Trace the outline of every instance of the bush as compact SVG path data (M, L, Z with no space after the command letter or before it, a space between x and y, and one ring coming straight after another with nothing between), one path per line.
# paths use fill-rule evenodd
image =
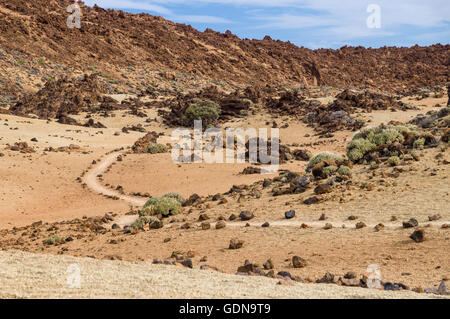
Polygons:
M328 166L323 168L322 171L324 175L328 177L329 176L336 172L339 169L337 168L339 167L331 165L333 166Z
M388 158L387 163L392 166L396 166L400 164L400 158L397 156L392 156Z
M389 146L396 142L403 144L405 141L404 133L416 135L418 134L405 126L389 126L382 125L372 128L367 128L362 130L354 136L352 140L347 147L347 157L353 162L358 162L363 159L365 155L381 145Z
M178 214L181 208L182 203L180 202L180 198L177 198L166 196L167 194L161 197L154 197L148 200L141 211L139 216L152 216L161 214L166 217L172 215Z
M169 151L167 146L162 144L152 143L150 143L147 148L147 152L151 154L162 153L166 153Z
M415 140L413 144L413 147L416 149L423 149L425 144L425 140L424 138L420 138L416 140Z
M164 197L176 199L181 205L185 202L185 198L178 192L170 192L162 196Z
M344 157L340 155L329 152L322 152L312 157L309 162L307 168L309 168L309 169L313 167L317 164L325 160L338 161L343 161L344 159Z
M50 237L45 240L44 243L48 245L52 245L56 243L58 243L62 240L61 239L59 235L54 235Z
M153 216L140 216L134 223L129 226L132 228L136 228L140 230L143 230L144 226L148 224L150 226L148 227L154 229L161 228L162 226L162 222L157 218Z
M337 170L337 174L341 176L350 176L351 174L351 169L347 166L342 166Z
M214 123L219 117L221 113L221 109L219 105L212 101L198 99L194 99L193 103L189 105L181 119L183 125L188 126L193 126L195 120L202 120L205 127L209 125Z

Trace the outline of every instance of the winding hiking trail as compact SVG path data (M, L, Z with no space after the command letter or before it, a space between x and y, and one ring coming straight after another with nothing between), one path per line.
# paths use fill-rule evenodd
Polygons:
M116 161L118 156L123 154L127 151L118 151L107 155L91 170L86 173L83 179L89 189L102 195L116 197L129 203L136 206L142 206L146 203L147 199L139 198L122 194L117 191L105 187L99 183L97 176L102 174ZM327 224L331 224L335 228L354 228L356 223L352 222L311 221L286 220L281 219L279 220L268 220L270 226L285 227L300 227L303 223L313 228L322 228ZM126 225L129 225L136 220L136 215L129 215L125 216L122 216L116 223L122 227ZM236 227L244 227L248 225L257 227L263 224L260 222L234 222L232 223L227 223L227 226ZM402 222L398 222L396 223L384 223L384 227L391 228L402 228ZM450 222L448 221L429 222L426 224L439 227ZM374 227L378 224L366 224L367 227ZM214 227L215 223L210 224Z

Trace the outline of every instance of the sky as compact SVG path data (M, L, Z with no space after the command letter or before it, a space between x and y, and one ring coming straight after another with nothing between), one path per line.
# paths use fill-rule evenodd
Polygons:
M128 12L137 13L143 12L163 17L171 21L188 24L202 32L207 28L222 32L229 30L241 38L261 39L268 35L275 40L290 41L298 46L314 49L323 48L339 48L346 45L370 47L428 45L437 43L450 44L450 0L444 0L277 0L84 0L85 4L91 6L95 4L103 8L121 9Z

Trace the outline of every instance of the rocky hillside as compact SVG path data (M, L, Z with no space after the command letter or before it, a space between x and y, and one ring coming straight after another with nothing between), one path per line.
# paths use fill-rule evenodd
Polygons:
M448 70L450 45L437 44L429 47L418 47L406 48L386 47L378 49L366 49L362 47L344 47L338 50L325 49L313 50L298 47L289 42L275 41L267 37L262 40L241 39L229 32L221 33L210 30L201 32L187 25L173 23L162 18L146 14L131 14L113 10L105 10L97 6L89 7L80 2L82 10L82 29L69 29L66 25L68 0L3 0L0 4L0 48L9 52L18 52L26 57L42 58L79 70L86 70L94 65L98 70L108 70L111 66L124 68L137 67L151 70L179 72L240 85L258 84L292 85L315 84L339 87L368 87L394 92L410 92L418 88L445 84L448 80ZM3 80L0 86L15 84Z

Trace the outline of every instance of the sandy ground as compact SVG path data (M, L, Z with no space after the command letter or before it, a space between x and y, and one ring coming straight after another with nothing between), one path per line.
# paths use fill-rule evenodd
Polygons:
M448 165L439 165L435 157L438 150L423 151L421 161L408 166L398 178L371 176L367 168L355 167L355 183L368 182L376 186L372 192L356 187L331 194L327 201L311 206L304 205L302 201L313 194L311 190L304 194L272 197L267 189L258 200L245 196L241 198L228 198L228 203L220 205L216 202L201 205L177 217L163 229L128 235L109 232L102 236L90 235L61 246L43 246L42 240L56 232L43 230L40 238L33 238L24 232L13 232L3 239L7 249L21 249L36 253L88 256L150 262L154 258L169 258L173 251L195 250L194 264L199 266L201 257L207 257L208 264L232 274L246 259L261 264L271 257L278 271L285 270L306 279L317 280L327 271L342 275L351 270L362 275L369 264L380 264L386 280L406 283L411 286L436 287L442 279L450 277L450 236L447 229L441 229L439 225L449 222L450 171ZM168 154L152 155L127 155L122 162L114 162L116 154L107 155L114 150L129 147L145 133L114 134L124 126L141 123L149 131L163 132L160 143L170 142L170 131L158 119L153 109L147 113L156 122L146 123L142 119L117 112L115 117L93 117L106 125L108 129L92 129L0 114L0 152L6 156L0 157L0 229L24 226L40 220L50 223L112 213L117 214L114 221L119 223L134 205L141 206L145 199L128 196L133 192L149 193L154 196L177 190L188 196L195 192L204 195L226 192L235 184L250 184L267 176L239 174L246 165L173 164ZM331 139L322 139L314 135L313 130L295 120L280 117L269 120L276 120L279 126L288 122L290 127L279 130L282 143L296 144L315 153L326 150L344 154L347 141L353 136L354 132L336 132ZM434 109L436 103L445 103L444 99L431 99L410 102L423 106L423 110L403 112L378 111L360 114L373 126L393 120L406 122L416 115ZM213 226L219 217L227 218L248 208L256 214L249 228L238 222L228 222L226 229L202 231L199 227L198 216L207 213ZM239 277L230 281L230 290L223 290L224 296L258 296L259 283L269 279ZM408 238L412 231L401 229L401 222L413 217L426 229L427 241L417 245ZM226 126L267 127L268 115L258 114L247 119L234 120ZM13 297L51 296L50 285L47 290L0 291ZM137 263L136 267L156 267L153 275L163 279L175 270L185 274L188 270ZM5 150L6 145L25 140L37 152L28 154ZM293 270L290 260L294 254L309 260L308 267ZM116 195L106 184L123 186L125 193L116 201L99 194ZM77 144L81 149L68 152L44 152L45 147L65 147L71 144ZM37 262L42 257L18 253L2 253L4 262L23 256ZM228 249L229 240L235 237L245 240L244 248L233 251ZM295 161L281 166L297 172L304 171L306 163ZM205 287L205 291L191 289L200 296L222 296L219 291ZM266 297L282 297L285 289L295 288L275 286ZM76 237L76 230L60 226L59 235ZM87 288L82 296L109 296L93 286L91 295ZM284 218L284 211L296 209L296 218L288 223ZM247 288L231 288L235 281L254 282ZM309 290L300 285L294 296L308 296ZM380 222L388 226L383 232L374 232L373 226ZM100 182L96 177L110 163L114 163ZM75 180L87 172L83 180L90 183L85 189ZM436 214L443 216L438 222L430 223L427 217ZM195 228L186 230L179 229L184 222L191 222ZM354 226L359 221L365 222L368 227L356 230ZM149 290L149 295L163 297L165 292ZM55 264L73 257L55 257ZM331 223L334 229L322 230L324 223ZM311 225L311 229L299 229L302 222ZM124 297L136 296L130 287ZM125 278L130 272L118 273L116 278ZM263 222L270 222L270 228L260 228ZM359 217L354 221L347 220L350 214ZM187 297L179 291L170 296ZM346 288L334 287L329 291L342 291ZM327 220L319 221L320 215L326 213ZM104 263L99 261L82 259L88 263ZM329 294L321 286L313 289ZM342 292L342 296L353 296L351 292ZM30 285L40 278L29 278ZM397 221L391 222L392 215L399 217ZM92 285L106 280L102 277ZM435 170L436 175L430 176L430 170ZM39 142L30 142L34 136Z
M371 289L355 288L347 288L334 285L292 283L292 286L276 285L280 280L257 277L236 276L218 273L206 270L191 270L174 266L153 265L148 263L132 263L117 261L105 261L65 256L37 255L21 252L12 251L8 252L0 252L0 298L140 298L273 298L301 299L324 298L343 298L347 299L362 298L387 299L418 298L445 298L440 296L421 294L406 291L398 292L388 292ZM79 288L69 288L68 284L77 283L71 279L76 273L80 273L80 283Z

